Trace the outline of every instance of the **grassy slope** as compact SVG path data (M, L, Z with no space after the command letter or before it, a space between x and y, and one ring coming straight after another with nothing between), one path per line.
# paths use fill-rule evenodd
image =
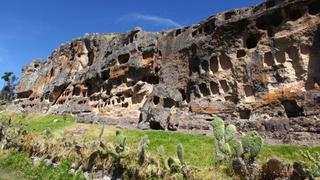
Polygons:
M163 145L167 155L175 155L176 145L180 143L183 145L185 152L185 157L186 161L195 166L203 168L208 168L213 165L214 157L214 149L211 137L186 134L174 132L151 131L127 130L123 129L121 131L127 136L129 145L133 149L137 148L139 141L144 135L148 135L150 140L149 151L155 153L157 152L157 148L161 145ZM84 140L96 139L100 133L101 125L83 124L76 124L74 117L68 116L66 122L63 121L63 117L58 115L29 115L27 116L10 114L14 123L24 122L29 130L35 133L41 133L48 127L50 127L56 135L61 135L65 130L70 131L77 131L81 128L85 133L78 137ZM299 151L301 150L320 151L320 147L311 148L294 146L282 145L275 146L269 145L264 145L262 152L258 158L258 162L263 162L272 157L277 157L289 162L296 161L300 159ZM117 129L113 127L106 127L103 136L107 141L113 140L115 132ZM58 123L53 121L58 118ZM0 170L1 168L1 158L0 160ZM8 114L4 115L8 117Z
M30 159L27 154L21 153L11 153L9 154L2 154L0 157L0 180L10 180L17 179L48 180L55 179L64 180L75 179L73 180L81 179L80 175L76 176L72 176L67 173L70 167L70 163L66 161L62 162L58 167L54 168L49 167L42 163L37 165L33 165Z

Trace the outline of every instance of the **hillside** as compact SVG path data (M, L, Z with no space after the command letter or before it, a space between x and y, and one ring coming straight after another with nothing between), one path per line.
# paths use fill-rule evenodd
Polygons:
M175 131L184 131L201 134L209 134L213 131L209 122L216 116L222 117L227 123L235 124L240 131L258 130L269 143L285 143L301 145L320 145L320 124L319 115L320 107L319 74L320 20L319 16L320 4L318 0L271 0L257 6L220 13L194 25L162 32L145 32L138 27L127 33L99 34L91 34L64 44L54 50L50 57L44 61L36 60L24 67L18 88L17 98L14 102L15 109L24 112L54 114L72 113L78 115L78 122L101 123L130 128L151 129Z

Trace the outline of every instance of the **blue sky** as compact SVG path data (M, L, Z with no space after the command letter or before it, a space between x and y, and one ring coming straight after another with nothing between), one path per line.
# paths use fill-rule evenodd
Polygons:
M256 5L264 0L164 0L160 1L144 0L139 0L135 1L131 0L29 0L1 0L0 5L0 76L6 71L12 71L19 76L23 66L36 58L40 58L44 59L49 56L52 50L56 48L62 43L81 36L88 32L125 32L137 26L141 27L147 31L156 31L173 28L177 26L186 26L194 24L212 15L225 10ZM0 80L0 87L4 83Z

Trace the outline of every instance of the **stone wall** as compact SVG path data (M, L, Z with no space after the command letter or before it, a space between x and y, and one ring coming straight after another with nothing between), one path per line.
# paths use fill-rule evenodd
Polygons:
M94 122L131 128L173 130L207 134L211 132L210 122L214 116L221 116L229 123L234 123L242 131L254 129L259 131L268 142L310 145L320 145L320 37L320 0L270 0L257 6L220 13L192 26L156 33L145 32L138 28L126 33L102 34L92 34L69 42L56 49L46 61L36 60L24 68L19 84L17 98L13 103L28 112L57 113L71 112L78 115L78 122Z

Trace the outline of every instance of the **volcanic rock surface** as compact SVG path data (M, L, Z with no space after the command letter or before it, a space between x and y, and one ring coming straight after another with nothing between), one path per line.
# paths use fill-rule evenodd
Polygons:
M79 122L108 124L131 128L183 131L206 134L211 133L210 121L216 116L222 117L226 122L236 124L240 131L257 130L264 136L267 142L307 145L320 145L320 0L270 0L257 6L229 11L215 15L195 25L162 32L145 32L138 27L127 33L99 34L91 34L64 44L53 52L47 60L36 60L23 68L14 104L25 112L40 113L72 113L77 115Z

